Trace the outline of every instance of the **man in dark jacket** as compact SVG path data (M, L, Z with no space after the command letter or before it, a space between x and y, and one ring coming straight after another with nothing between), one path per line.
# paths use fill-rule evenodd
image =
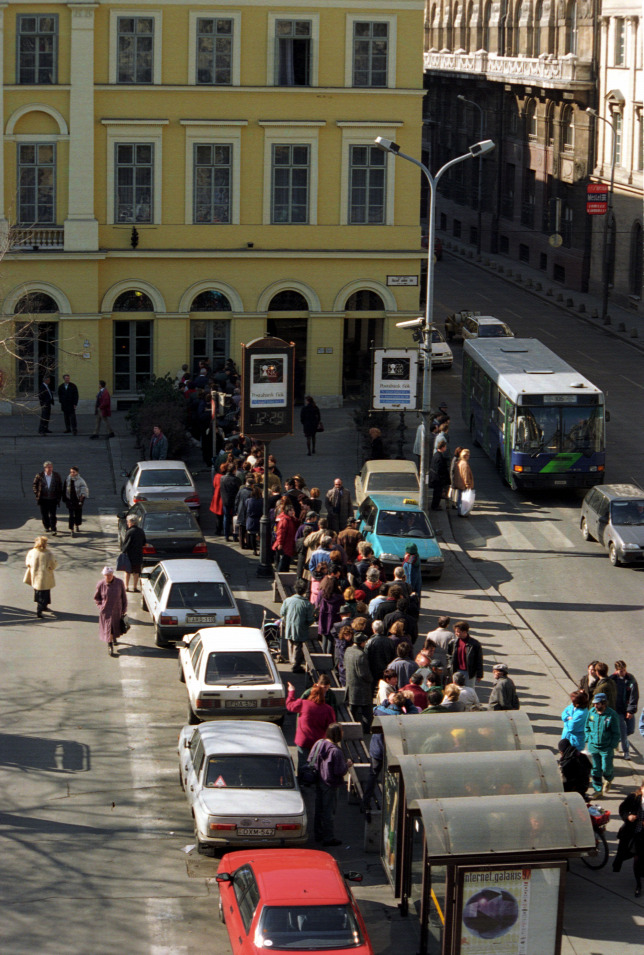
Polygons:
M354 636L354 644L347 648L344 659L346 676L346 693L345 700L354 721L361 723L365 734L370 732L373 702L373 692L372 677L367 656L364 647L368 639L367 633L357 632Z
M63 374L63 382L58 389L58 397L60 406L64 416L65 428L65 433L69 433L73 431L74 435L78 434L77 427L76 410L79 399L79 394L77 386L71 382L70 374Z
M515 685L508 675L508 668L506 664L502 663L497 663L492 665L492 671L495 682L490 695L488 706L490 710L518 710L520 707Z
M630 760L629 742L628 737L634 732L639 699L639 693L638 684L634 676L627 671L627 664L622 660L617 660L615 664L615 671L611 676L611 680L616 684L616 699L614 708L619 717L622 752L624 760Z
M35 475L32 485L35 496L41 512L42 522L45 530L57 537L57 517L56 510L62 498L63 490L63 483L60 474L54 471L52 462L46 460L43 465L43 471Z
M480 682L483 678L483 653L481 644L469 634L469 624L465 621L459 621L454 626L455 639L452 649L451 659L452 673L463 672L465 679L465 685L475 687L476 682Z
M410 599L402 596L396 602L395 609L391 612L387 613L382 619L384 624L385 632L389 632L394 623L399 620L403 621L405 628L405 632L409 635L411 644L414 645L418 637L418 624L417 620L410 611Z
M44 375L38 397L40 408L39 433L42 437L49 433L49 424L51 415L51 411L54 401L51 378L49 375Z
M247 500L251 495L252 489L256 481L250 476L246 478L246 484L240 488L235 496L233 513L237 518L237 532L240 545L242 549L248 549L247 536L245 524L245 505Z
M439 510L444 488L450 485L449 464L447 456L447 442L437 442L436 449L432 457L429 472L429 484L433 489L431 509L435 510Z
M232 537L233 525L233 517L235 510L235 502L241 486L241 481L236 475L236 470L234 465L230 464L227 468L226 472L222 477L220 483L220 491L223 510L223 532L226 540L230 541Z
M379 602L374 611L372 616L373 620L383 620L388 614L392 613L396 610L397 602L403 595L402 589L397 582L390 585L384 599Z
M379 621L374 623L374 635L368 641L365 648L371 674L373 689L374 691L385 670L396 656L396 648L394 643L383 630L381 621ZM379 633L375 630L377 626Z

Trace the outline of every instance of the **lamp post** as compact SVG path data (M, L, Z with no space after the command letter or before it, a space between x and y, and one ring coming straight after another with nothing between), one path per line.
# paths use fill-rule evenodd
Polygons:
M482 221L482 155L479 155L478 166L477 197L477 253L480 257L481 251ZM479 111L479 140L483 141L483 130L484 118L482 106L460 94L456 98Z
M598 114L595 109L588 107L586 113L605 123L612 131L611 170L606 217L604 225L602 273L602 295L601 316L602 320L606 320L608 308L609 282L610 265L612 256L612 234L611 224L613 205L614 176L615 172L617 135L613 122Z
M375 142L380 148L396 157L404 159L419 167L425 176L429 185L428 206L428 248L426 302L424 323L422 329L421 349L423 357L423 386L421 411L423 430L423 439L421 443L420 468L420 487L421 507L427 511L428 501L429 442L430 432L428 419L431 411L431 340L433 305L433 283L436 188L439 180L447 170L461 162L487 154L495 148L495 144L490 140L481 141L469 147L469 152L445 163L433 177L426 165L414 158L402 152L398 143L377 136Z

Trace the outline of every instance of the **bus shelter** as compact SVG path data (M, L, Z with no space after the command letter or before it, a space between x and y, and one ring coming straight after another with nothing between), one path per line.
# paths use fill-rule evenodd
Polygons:
M595 845L594 833L585 801L578 793L541 793L414 800L409 807L417 811L423 835L422 879L420 902L420 955L559 955L561 947L566 859L589 852Z

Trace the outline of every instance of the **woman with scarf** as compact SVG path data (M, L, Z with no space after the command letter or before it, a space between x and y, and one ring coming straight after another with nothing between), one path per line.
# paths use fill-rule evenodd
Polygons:
M63 499L69 511L69 527L72 537L80 533L80 526L82 523L82 511L83 505L89 494L89 489L84 479L80 476L78 466L71 466L69 474L65 480L63 487Z

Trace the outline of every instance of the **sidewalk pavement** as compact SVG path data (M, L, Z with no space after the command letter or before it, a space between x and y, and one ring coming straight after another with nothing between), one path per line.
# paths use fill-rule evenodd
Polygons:
M596 295L574 291L559 285L539 270L497 254L483 253L479 256L474 249L451 237L443 239L443 251L457 258L463 258L476 267L493 274L510 285L531 293L545 302L579 318L591 325L598 327L644 352L644 314L617 304L609 296L606 322L601 319L601 299Z

